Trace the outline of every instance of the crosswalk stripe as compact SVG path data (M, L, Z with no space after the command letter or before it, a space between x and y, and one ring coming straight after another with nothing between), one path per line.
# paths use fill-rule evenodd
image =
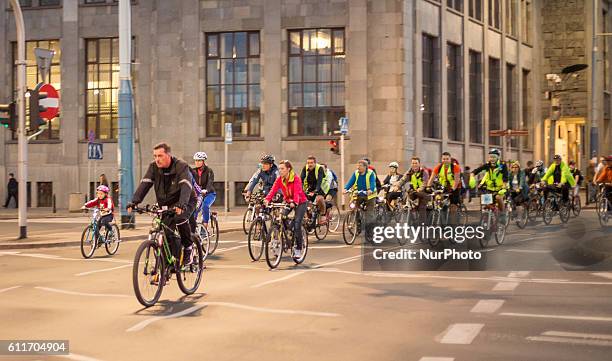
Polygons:
M519 282L498 282L493 289L493 291L513 291L519 284Z
M485 324L451 324L446 331L443 337L441 338L440 343L447 344L471 344L472 342L481 330Z
M506 301L502 300L494 299L490 299L488 300L481 300L472 308L470 312L475 313L493 313L497 311L504 303Z

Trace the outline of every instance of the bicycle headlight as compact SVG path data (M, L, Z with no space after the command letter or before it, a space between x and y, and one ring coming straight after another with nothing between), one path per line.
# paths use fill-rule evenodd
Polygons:
M354 209L356 206L354 202L353 202L349 204L349 208L352 209Z

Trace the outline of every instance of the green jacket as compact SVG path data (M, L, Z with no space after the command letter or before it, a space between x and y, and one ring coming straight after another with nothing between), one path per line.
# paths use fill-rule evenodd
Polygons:
M560 165L561 169L561 179L560 183L563 184L567 183L574 188L575 184L575 180L570 171L569 167L562 161ZM553 175L557 165L553 162L548 168L544 176L540 179L544 182L547 182L549 185L554 183L554 177Z

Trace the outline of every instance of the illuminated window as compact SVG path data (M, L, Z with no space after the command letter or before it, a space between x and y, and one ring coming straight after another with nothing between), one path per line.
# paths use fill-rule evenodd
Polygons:
M118 99L119 77L119 38L102 38L98 39L86 39L86 61L87 65L86 76L86 116L87 122L86 131L84 135L86 139L89 131L93 131L96 139L104 140L109 139L116 139L118 131Z

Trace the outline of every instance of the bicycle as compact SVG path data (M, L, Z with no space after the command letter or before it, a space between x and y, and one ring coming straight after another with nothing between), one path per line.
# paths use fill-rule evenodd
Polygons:
M396 220L400 223L406 223L412 225L417 223L419 219L418 199L412 199L411 195L417 192L414 190L410 190L402 202L398 204L399 210L399 219Z
M539 184L535 184L530 186L530 190L528 204L528 221L532 223L539 217L543 215L544 205L545 199L543 189Z
M253 261L258 261L261 257L263 253L268 233L268 224L276 215L278 210L283 207L283 204L273 203L268 207L262 206L258 208L258 212L251 223L247 237L249 255Z
M324 240L329 232L329 222L328 220L323 224L319 222L319 209L317 205L309 201L307 211L304 218L303 226L306 230L306 232L310 235L314 234L317 240ZM328 214L328 211L331 207L331 203L325 201L326 209L325 213L327 218Z
M552 221L553 217L558 214L562 223L567 223L570 217L570 206L569 202L563 202L561 199L561 195L559 192L560 189L558 185L549 185L547 188L549 189L548 196L544 204L543 215L543 220L546 225L549 225Z
M209 228L207 229L203 224L202 220L198 221L200 209L200 202L199 200L195 212L194 217L196 221L196 233L202 238L203 242L203 250L205 253L205 259L214 253L218 246L219 240L218 212L210 210Z
M450 199L450 194L441 188L431 190L432 196L428 205L427 224L430 226L436 226L440 227L448 225L451 223L450 214L451 216L450 209L451 204ZM466 225L468 216L466 207L461 200L459 205L456 205L455 216L456 221L455 224L460 225ZM435 231L433 236L428 238L428 242L431 247L435 247L440 243L440 239L435 237ZM452 239L449 242L454 243Z
M326 214L328 225L329 231L336 232L340 226L342 221L340 210L336 202L334 201L326 201L326 210L327 208Z
M277 268L281 261L283 252L287 252L291 251L291 257L295 264L299 264L303 263L306 257L308 249L308 234L303 226L300 230L303 238L302 252L300 257L295 256L296 247L295 240L296 235L294 234L293 227L295 220L286 215L292 208L284 204L282 210L272 219L272 223L266 239L265 253L268 266L272 269Z
M579 194L572 194L570 200L570 205L572 213L577 217L580 215L581 209L581 199Z
M106 228L103 237L101 234L101 230L98 229L98 222L101 216L100 210L98 208L94 208L92 212L91 221L89 225L85 227L81 237L80 249L83 257L87 259L91 258L95 252L95 250L104 244L106 251L108 255L114 255L118 250L120 242L120 233L118 227L114 221L111 224L111 229ZM98 233L98 237L94 237L96 233Z
M480 195L481 213L480 226L485 230L485 236L479 239L479 242L482 248L485 248L488 244L492 232L495 236L496 242L500 246L503 242L505 237L507 224L509 223L508 210L506 206L503 213L500 212L495 197L499 193L483 190ZM505 214L505 222L500 222L500 216Z
M134 291L137 299L145 307L153 306L159 299L165 285L171 278L172 273L176 274L179 287L184 294L189 295L194 293L198 288L202 280L203 264L204 260L201 242L198 236L192 238L193 262L185 267L184 252L182 245L179 259L176 259L172 253L166 234L167 231L173 238L180 237L176 229L172 229L162 222L163 215L175 215L174 210L168 210L165 206L160 208L156 206L151 207L147 204L144 208L134 207L133 211L142 214L150 214L153 218L153 225L148 234L148 239L139 246L134 257L132 280Z
M367 193L366 191L352 191L350 194L349 210L344 219L342 229L343 239L346 245L350 245L354 244L356 238L362 231L362 226L366 209Z
M259 211L263 203L264 196L262 192L258 192L253 194L247 199L248 205L243 217L242 223L245 234L248 234L251 224L255 218Z
M601 227L607 227L609 221L612 216L612 206L609 201L608 196L606 193L606 186L612 186L612 183L608 183L604 184L600 184L599 189L597 193L597 205L596 210Z
M515 203L514 198L511 196L506 197L509 217L508 223L513 220L520 229L525 229L528 219L528 203L524 201L519 204Z

